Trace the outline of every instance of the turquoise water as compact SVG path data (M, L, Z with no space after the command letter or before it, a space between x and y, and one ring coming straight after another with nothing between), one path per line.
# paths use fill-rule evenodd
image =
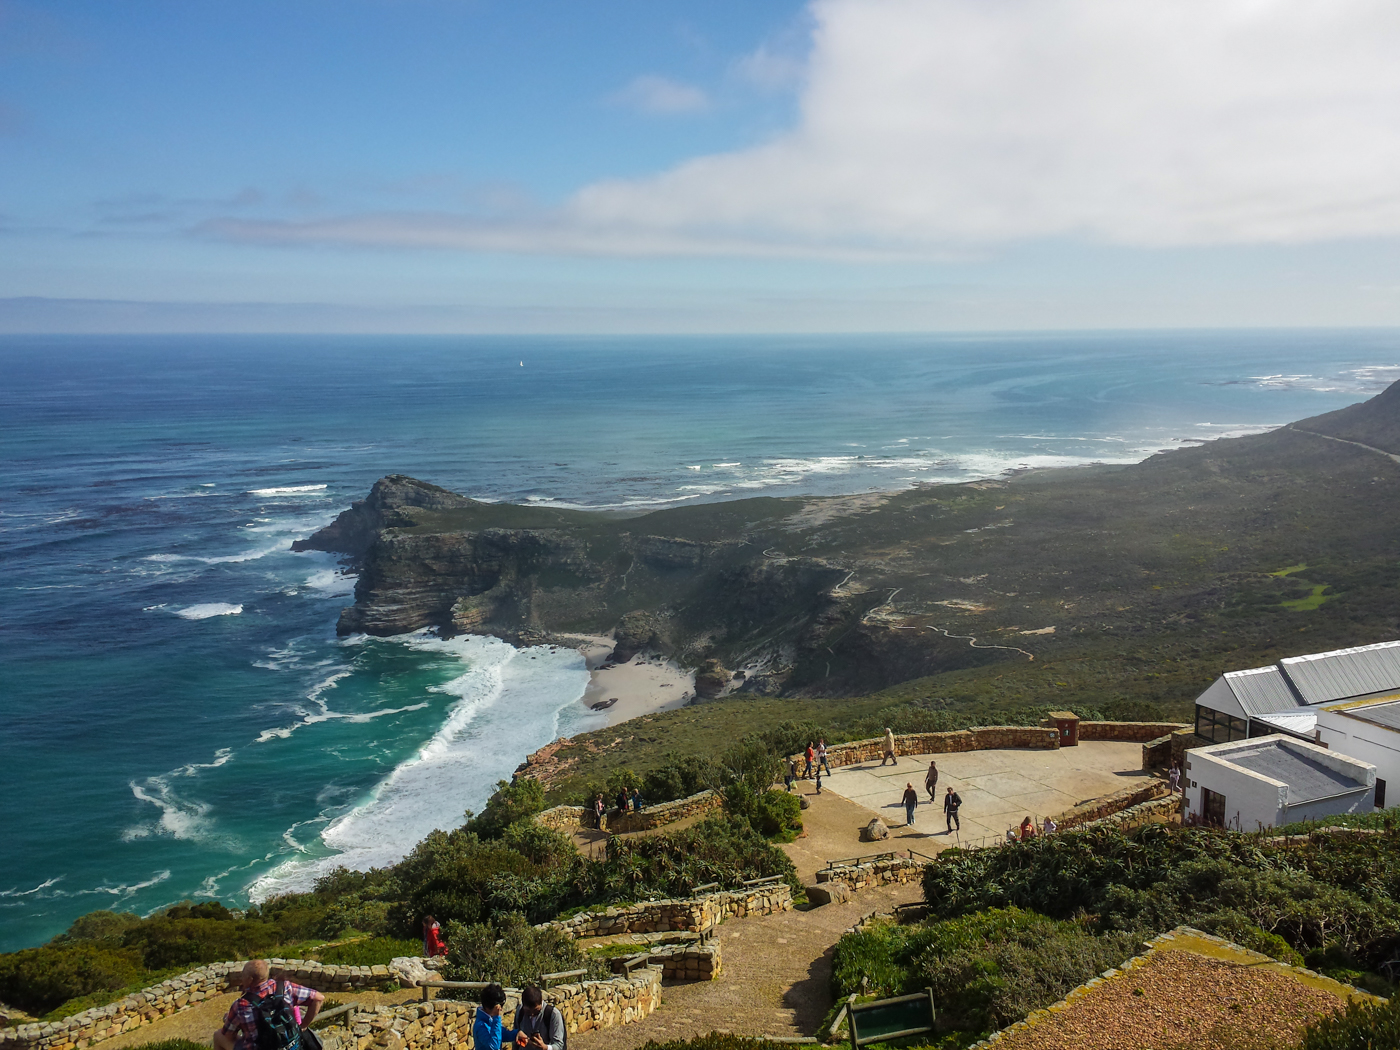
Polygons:
M389 472L406 472L480 498L639 508L758 494L837 493L979 477L1022 466L1132 460L1188 442L1263 428L1358 401L1400 374L1400 335L1391 331L1014 337L709 339L11 338L0 340L0 716L0 843L0 950L38 943L98 906L147 911L179 899L213 896L231 903L308 883L329 864L388 864L431 828L452 826L534 747L598 722L577 703L587 677L572 651L516 650L490 639L336 639L333 626L354 585L329 556L288 550Z

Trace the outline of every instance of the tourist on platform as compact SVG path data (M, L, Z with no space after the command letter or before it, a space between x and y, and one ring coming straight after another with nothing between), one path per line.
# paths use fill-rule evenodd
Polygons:
M1019 829L1019 836L1021 841L1027 841L1034 838L1036 834L1035 824L1028 814L1023 820Z
M895 738L891 729L888 726L885 731L882 763L882 767L887 761L897 765L897 760L895 752Z
M625 787L620 787L615 801L619 814L624 814L628 811L629 805L629 796Z
M475 1050L501 1050L512 1043L523 1046L518 1030L504 1029L501 1017L507 997L500 983L492 983L482 991L481 1006L477 1008L473 1026L473 1041Z
M597 795L593 805L596 826L600 831L605 829L605 814L606 808L603 795L600 791Z
M300 1032L314 1020L324 999L323 993L285 980L275 981L270 978L270 966L268 960L251 960L244 964L238 981L243 993L229 1008L222 1026L211 1038L216 1050L260 1050L258 1017L260 1010L278 1038L279 1045L265 1050L296 1050L300 1045ZM280 997L278 1002L265 1002L271 997Z
M915 813L919 800L917 792L911 782L906 784L906 788L901 799L906 812L906 826L912 827L915 823Z
M925 785L931 803L936 801L936 790L938 778L938 770L935 761L931 760L926 774Z
M529 1050L565 1050L567 1041L563 1016L554 1004L544 1004L542 990L535 985L528 985L522 990L520 1015L516 1018L520 1035L527 1038L522 1045Z
M831 770L827 754L827 748L823 738L818 741L816 752L818 766L825 769L827 776L831 776Z
M1047 815L1044 820L1042 831L1043 836L1048 836L1057 831L1057 825L1051 816Z
M797 768L795 759L788 757L784 779L786 790L790 792L793 791L795 782L798 778Z
M943 805L947 822L947 833L952 833L955 824L960 832L960 823L959 810L962 803L960 796L950 785L946 790Z
M1181 770L1177 764L1173 762L1168 775L1170 789L1171 793L1176 793L1179 788L1181 776Z
M803 779L811 779L813 773L815 758L815 753L813 744L809 741L805 751L805 767L803 775Z
M639 788L634 787L631 792L631 800L632 812L639 813L643 810L643 801L640 795Z

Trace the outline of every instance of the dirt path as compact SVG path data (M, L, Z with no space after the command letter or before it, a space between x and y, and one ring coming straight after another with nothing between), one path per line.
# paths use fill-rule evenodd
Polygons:
M718 928L715 936L723 942L723 971L718 981L666 984L660 1009L648 1019L623 1027L575 1035L569 1041L574 1050L628 1050L653 1039L687 1038L716 1030L784 1036L812 1035L831 1006L830 980L832 949L843 933L864 915L923 898L918 883L864 890L846 904L744 919L731 919ZM796 787L810 802L803 814L805 836L785 847L804 882L810 883L827 861L881 851L887 844L859 842L859 830L871 817L864 808L830 792L816 795L814 782L800 781Z

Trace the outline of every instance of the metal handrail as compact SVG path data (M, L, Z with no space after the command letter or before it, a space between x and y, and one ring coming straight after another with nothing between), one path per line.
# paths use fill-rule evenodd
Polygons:
M317 1014L313 1021L313 1025L317 1025L330 1020L352 1012L360 1008L360 1004L356 1002L335 1007L330 1010Z
M717 882L711 882L696 886L692 890L692 894L698 894L709 891L718 891L721 885Z
M540 975L541 989L547 988L551 982L562 980L574 977L586 976L589 971L585 968L544 974Z
M897 857L897 851L889 851L880 853L828 861L826 867L830 868L838 866L851 866L866 861L884 859L893 859Z
M783 881L784 876L778 875L743 881L742 885L746 887L751 887L774 882Z
M422 1000L426 1002L431 1000L431 993L433 989L453 989L482 990L490 986L493 982L430 981L422 984ZM519 994L520 989L506 987L502 989L508 994L512 993Z

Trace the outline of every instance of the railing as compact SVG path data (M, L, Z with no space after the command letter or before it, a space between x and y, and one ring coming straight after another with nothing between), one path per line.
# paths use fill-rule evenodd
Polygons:
M827 861L826 868L831 868L839 866L854 866L862 863L897 858L898 854L894 851Z
M785 877L780 875L776 875L757 879L742 881L743 887L753 887L783 881Z
M547 989L552 983L566 980L570 978L586 976L588 972L587 969L575 969L575 970L555 972L540 975L541 989Z
M692 895L697 895L702 893L721 890L719 882L711 882L696 886L692 890Z

